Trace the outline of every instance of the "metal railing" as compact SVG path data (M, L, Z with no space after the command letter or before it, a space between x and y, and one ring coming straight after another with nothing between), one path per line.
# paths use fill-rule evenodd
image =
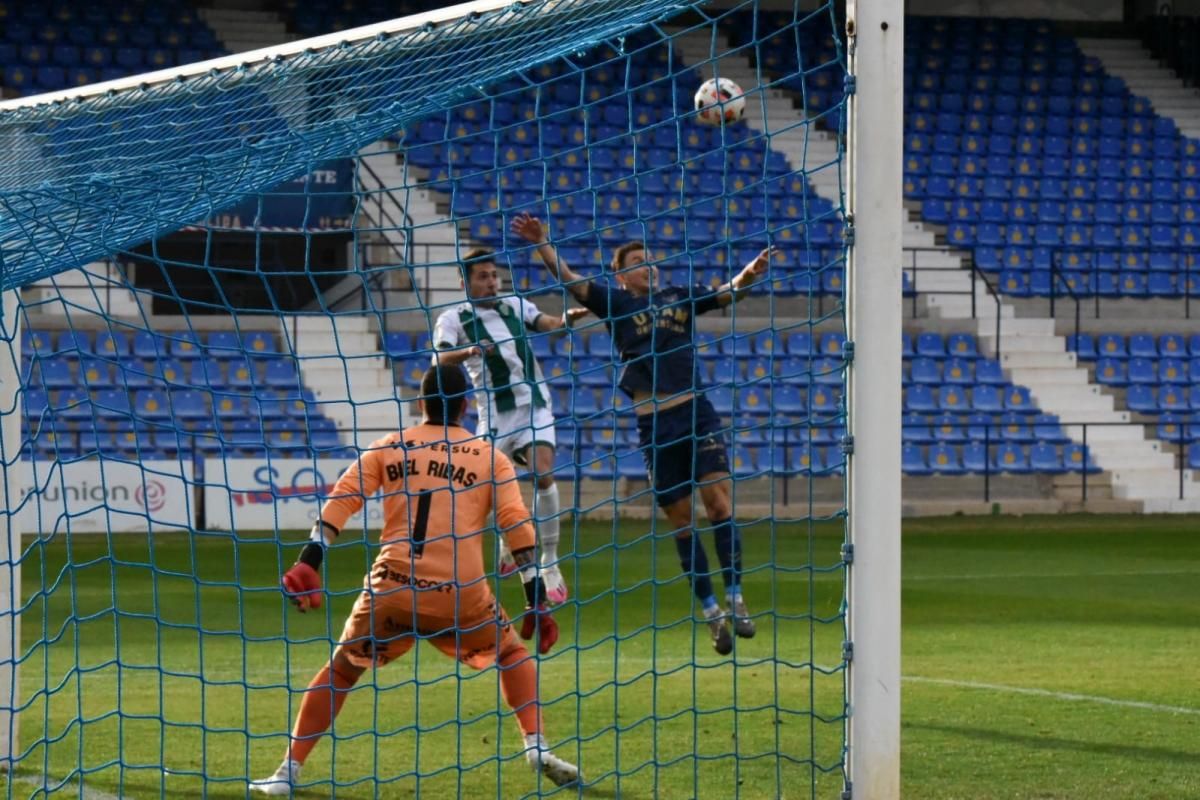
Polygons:
M903 251L908 262L902 269L910 275L911 285L905 292L911 299L910 318L917 318L919 313L918 301L921 294L935 294L970 297L971 319L977 318L981 300L977 287L981 281L987 290L986 301L995 308L995 333L996 351L995 356L998 360L1001 354L1002 300L999 290L975 262L973 251L968 253L951 247L904 247ZM935 289L923 291L920 285L921 273L960 273L969 272L971 283L970 290L949 290ZM935 266L919 265L917 261L919 253L941 253L966 257L967 266Z

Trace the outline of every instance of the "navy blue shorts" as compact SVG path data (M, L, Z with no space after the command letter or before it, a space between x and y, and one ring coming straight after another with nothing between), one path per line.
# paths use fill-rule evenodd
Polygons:
M705 397L696 397L691 401L666 410L637 417L639 441L658 504L664 507L691 495L697 479L713 473L726 473L730 471L724 426L710 402Z

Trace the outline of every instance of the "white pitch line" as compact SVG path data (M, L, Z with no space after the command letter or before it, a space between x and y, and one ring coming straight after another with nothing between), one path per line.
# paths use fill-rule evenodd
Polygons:
M902 676L903 681L1015 694L1042 697L1074 702L1083 702L1176 714L1200 716L1200 708L1166 705L1139 701L1123 700L1101 696L1089 695L999 684L915 676Z
M945 575L922 575L904 576L903 581L954 581L977 580L1034 579L1045 579L1050 580L1084 578L1180 576L1200 574L1200 568L1176 568L1174 569L1148 570L1129 570L1094 572L1032 573L988 573Z
M71 782L60 783L43 774L34 776L15 776L11 778L11 782L35 786L49 793L53 787L58 786L58 791L68 791L73 787ZM86 787L79 796L84 800L124 800L121 797Z

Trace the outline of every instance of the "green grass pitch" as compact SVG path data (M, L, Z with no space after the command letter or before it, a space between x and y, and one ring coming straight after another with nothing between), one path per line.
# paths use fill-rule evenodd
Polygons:
M902 778L905 798L1140 798L1200 798L1200 688L1194 663L1200 650L1200 540L1196 518L1080 517L947 519L907 522L904 541ZM4 796L130 797L246 797L245 780L274 770L301 690L327 655L373 551L342 546L331 556L331 604L303 617L285 606L277 590L279 567L297 552L251 536L234 545L226 535L112 537L82 537L27 545L24 584L21 745L27 751ZM692 606L669 541L650 538L646 522L583 523L574 546L582 556L567 572L576 602L557 612L564 638L541 669L548 732L561 754L580 763L589 782L582 796L633 798L837 798L841 789L842 702L839 527L763 524L745 529L748 600L762 616L758 638L738 643L737 665L712 653L703 628L686 621ZM515 797L535 795L540 785L519 759L516 726L501 706L495 672L465 673L429 646L363 680L336 724L336 738L323 740L309 760L298 797ZM506 580L501 596L512 613L520 610L520 589Z

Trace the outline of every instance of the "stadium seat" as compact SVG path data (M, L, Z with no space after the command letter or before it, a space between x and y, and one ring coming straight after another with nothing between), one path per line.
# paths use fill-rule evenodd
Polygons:
M1158 378L1162 383L1179 384L1187 384L1191 383L1188 377L1188 363L1180 358L1160 358L1158 362Z
M911 379L913 383L919 384L940 385L942 381L942 372L941 365L932 358L924 357L913 358L911 369Z
M113 387L112 374L112 367L111 363L103 359L91 357L83 359L80 363L79 372L80 380L84 386L90 389L104 389Z
M66 388L79 385L71 367L71 362L64 358L40 358L33 361L31 376L35 385L39 384L49 389Z
M924 414L914 413L906 413L902 419L902 441L907 444L926 444L934 441L928 419Z
M993 469L998 472L1005 472L1017 474L1026 474L1030 472L1030 467L1027 454L1020 445L1011 443L1003 443L996 448L992 463Z
M1127 369L1125 362L1120 360L1109 358L1102 358L1096 361L1095 373L1097 382L1102 385L1115 386L1124 386L1128 384Z
M188 384L194 387L202 388L223 386L225 381L221 363L214 358L205 358L190 362L190 366L188 370Z
M1156 414L1160 411L1157 395L1157 391L1155 387L1142 384L1128 386L1126 398L1126 403L1129 410L1141 413Z
M905 444L902 449L902 471L907 474L916 476L927 475L931 474L932 472L927 463L921 447L914 444Z
M124 333L117 331L101 331L97 336L95 342L95 352L106 357L118 357L128 355L130 351L130 344L129 337Z
M140 332L133 337L133 354L137 357L145 359L155 359L167 356L168 344L165 338L156 334L148 332Z
M1085 461L1084 457L1085 449L1081 444L1070 443L1063 446L1063 460L1064 468L1069 472L1083 472ZM1101 471L1099 467L1089 453L1089 457L1086 459L1087 467L1087 472L1092 473Z
M207 356L222 359L230 359L245 354L240 338L233 331L216 331L209 334L206 342Z
M99 417L104 418L129 417L131 413L130 395L125 389L116 389L97 392L91 404Z
M135 396L134 411L137 417L147 419L160 419L172 416L172 410L166 390L156 390L139 391Z
M928 460L929 468L933 474L950 475L960 475L966 472L963 467L956 447L948 444L935 444L929 447Z
M193 390L176 390L171 392L170 397L171 412L174 417L183 419L192 418L210 418L209 402L210 396L204 392Z
M197 358L201 355L199 340L195 333L188 331L183 331L170 334L168 338L168 353L173 358L185 360Z
M1029 460L1029 467L1034 472L1048 474L1060 474L1066 472L1058 447L1051 443L1041 442L1031 445Z
M254 332L245 334L242 338L242 345L246 353L251 354L273 354L278 352L275 338L272 334L264 332Z
M971 409L976 412L987 413L999 413L1004 410L1003 402L1000 387L993 385L977 384L972 392L972 400Z
M290 358L280 357L267 360L264 372L264 381L267 386L286 388L295 388L299 386L300 380L295 363Z
M934 419L929 429L932 433L932 440L945 443L961 443L967 441L966 431L962 424L961 415L949 413L943 413Z
M962 465L965 472L973 474L981 474L993 472L988 456L989 447L979 441L972 441L962 446Z

